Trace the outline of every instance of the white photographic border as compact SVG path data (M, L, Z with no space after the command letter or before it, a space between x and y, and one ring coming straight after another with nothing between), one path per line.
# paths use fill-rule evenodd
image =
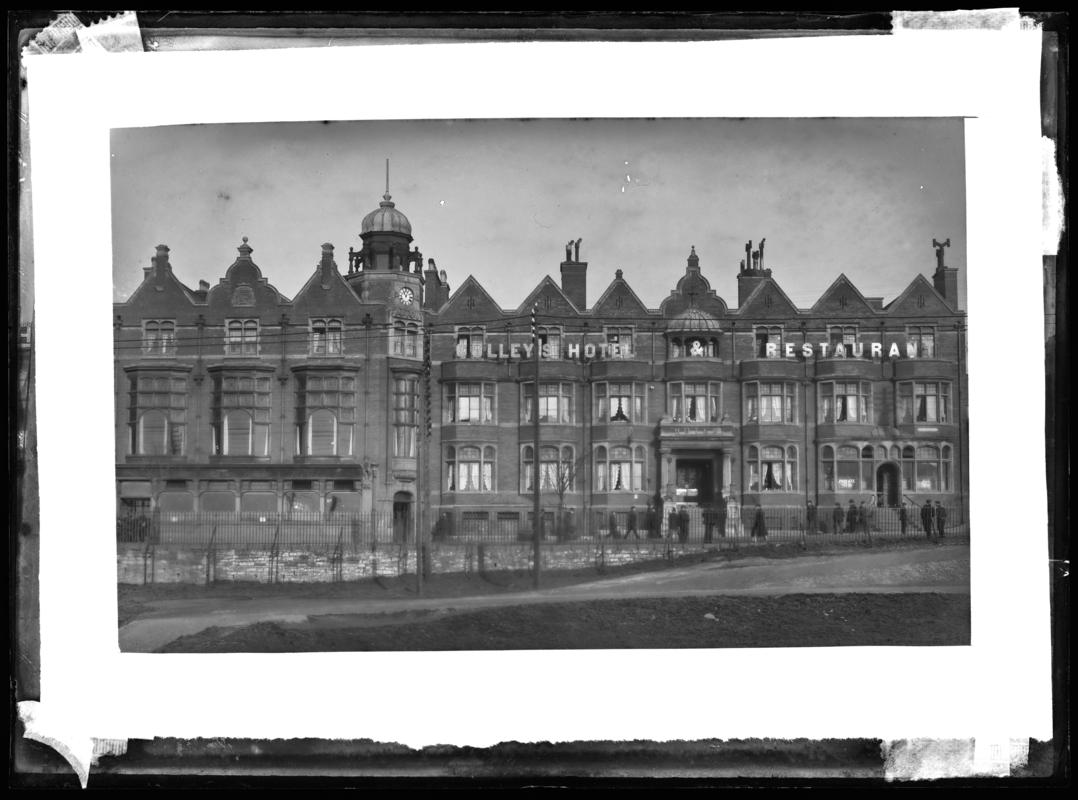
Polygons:
M414 746L452 744L485 747L504 741L679 740L718 738L1052 738L1042 390L1043 373L1039 84L1039 31L923 31L894 35L683 43L517 43L398 45L258 51L95 54L29 57L38 432L41 500L41 704L56 719L98 738L207 737L370 739ZM880 647L720 650L168 655L120 653L117 644L109 132L114 127L291 120L549 117L966 117L972 641L969 647ZM1021 487L1013 485L1013 469L992 468L1006 451L1008 463L1024 465ZM1005 435L1015 408L1022 408L1024 436Z

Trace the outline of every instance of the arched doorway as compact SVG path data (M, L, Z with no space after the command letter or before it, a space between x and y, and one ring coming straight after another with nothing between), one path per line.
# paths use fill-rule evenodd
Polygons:
M877 469L876 480L877 504L895 508L901 503L900 488L900 475L898 465L892 462L882 463Z
M395 542L402 542L406 541L412 528L412 497L410 493L401 491L394 494L393 509L393 536Z

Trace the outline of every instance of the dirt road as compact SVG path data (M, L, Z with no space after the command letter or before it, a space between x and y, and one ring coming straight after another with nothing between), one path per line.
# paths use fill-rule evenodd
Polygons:
M204 598L153 602L150 609L118 630L122 652L152 652L179 637L197 633L210 627L244 626L260 622L300 623L317 616L371 615L446 609L476 609L540 603L563 603L605 599L710 596L768 596L821 593L969 593L969 552L968 543L899 550L875 550L805 556L784 560L753 557L730 561L713 561L686 567L606 579L545 591L465 597L384 600L267 598L247 599Z

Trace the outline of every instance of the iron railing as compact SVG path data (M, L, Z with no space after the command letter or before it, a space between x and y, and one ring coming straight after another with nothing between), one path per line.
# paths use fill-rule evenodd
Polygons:
M663 540L694 544L821 539L922 538L939 535L939 511L933 506L930 532L925 529L922 507L910 505L900 508L865 506L863 521L860 510L851 515L848 504L839 516L832 507L813 511L804 506L742 506L731 502L723 515L718 509L685 504L668 506L658 513L637 507L633 526L628 508L583 511L543 510L542 543ZM118 542L200 547L265 549L314 548L341 552L346 549L415 546L415 529L410 518L383 512L357 513L232 513L155 511L151 513L117 519ZM469 510L443 511L424 539L440 544L532 542L533 533L531 511ZM968 536L968 525L961 507L945 506L943 536Z

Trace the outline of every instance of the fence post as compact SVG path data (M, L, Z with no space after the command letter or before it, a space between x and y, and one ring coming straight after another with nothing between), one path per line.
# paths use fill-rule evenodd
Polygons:
M269 555L270 561L269 567L270 571L271 582L276 584L278 577L278 561L279 555L278 544L278 540L281 528L281 522L278 521L276 528Z
M215 539L217 531L216 524L213 529L206 553L206 584L209 585L215 579Z

